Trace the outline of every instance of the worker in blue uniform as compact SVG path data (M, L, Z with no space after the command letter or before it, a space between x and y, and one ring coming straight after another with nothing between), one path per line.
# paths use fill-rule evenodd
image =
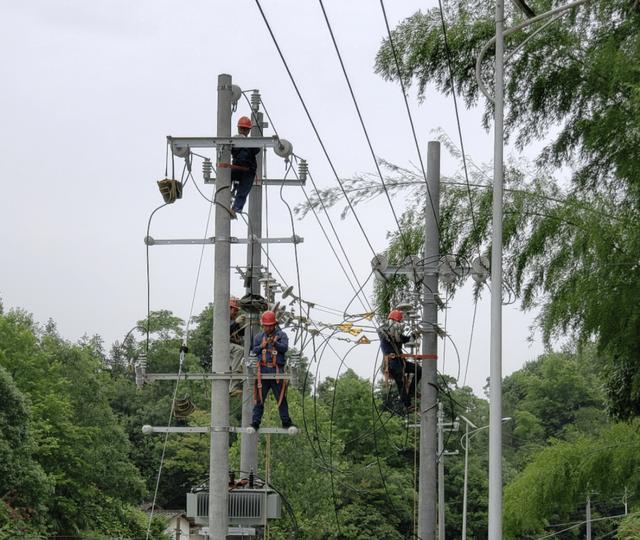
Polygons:
M389 376L393 378L397 386L399 397L408 412L416 411L412 401L417 385L421 378L422 374L421 366L416 363L403 358L402 346L411 340L412 336L404 334L402 324L403 314L400 310L394 309L389 313L387 322L378 329L378 333L380 340L380 347L383 354L383 362L385 379L387 383Z
M262 374L283 375L286 362L285 355L288 349L288 338L285 332L277 328L276 314L272 311L265 311L261 316L260 320L263 330L255 336L252 351L257 357L257 366L256 381L254 391L254 405L251 425L255 430L259 429L264 411L264 403L270 390L271 390L278 404L278 409L283 429L292 427L293 423L289 415L286 393L287 389L287 380L276 377L275 379L263 379Z
M255 180L257 168L257 163L256 156L260 152L260 148L246 148L232 147L231 152L232 156L231 175L231 179L235 189L235 197L230 211L232 219L237 219L237 213L242 212L248 195L251 190ZM251 119L243 115L238 121L238 135L248 137L252 125Z

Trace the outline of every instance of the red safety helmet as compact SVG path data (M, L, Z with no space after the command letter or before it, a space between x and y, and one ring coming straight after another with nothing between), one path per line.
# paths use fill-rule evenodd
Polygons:
M266 311L262 313L260 320L261 325L266 326L271 326L276 325L276 316L274 312L272 311Z
M399 322L403 320L403 314L400 310L394 309L389 313L388 318L389 319Z
M239 118L237 126L239 128L244 128L251 129L252 125L252 122L250 118L246 116L243 116Z

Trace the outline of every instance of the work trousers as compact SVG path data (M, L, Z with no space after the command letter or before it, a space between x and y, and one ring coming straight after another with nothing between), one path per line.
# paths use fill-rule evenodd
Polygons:
M401 401L407 408L411 406L413 397L415 395L416 387L421 378L422 374L421 366L416 363L397 358L389 359L389 373L396 383L398 389L398 393Z
M243 367L242 363L244 354L244 347L234 343L230 343L230 371L234 373L243 373ZM230 392L231 392L237 389L242 389L243 384L243 380L233 380L230 385Z
M233 169L231 175L232 181L235 185L235 198L232 207L237 213L241 212L244 207L247 198L252 188L255 178L255 171L245 171Z
M262 387L262 401L256 387L256 402L253 409L252 424L260 425L264 411L264 404L270 390L273 393L276 403L280 397L285 381L276 382L274 379L264 379L261 381ZM283 427L291 424L291 419L289 416L288 406L286 394L286 388L278 410Z

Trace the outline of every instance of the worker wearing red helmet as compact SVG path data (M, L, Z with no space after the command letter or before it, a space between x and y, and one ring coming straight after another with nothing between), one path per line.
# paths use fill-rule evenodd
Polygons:
M257 357L257 367L256 382L254 394L255 402L252 418L252 426L255 430L259 429L264 411L264 403L270 389L278 403L278 409L283 428L294 426L289 415L286 393L287 380L277 379L262 379L262 374L283 374L286 362L285 354L288 349L288 338L285 332L277 328L276 314L272 311L264 311L260 320L263 331L255 336L252 351Z
M244 335L247 324L246 321L246 315L241 311L237 297L230 297L229 303L230 323L230 355L229 368L232 373L243 374L244 342ZM204 369L210 369L213 355L213 350L211 338L208 341L207 353L201 357L201 364ZM232 396L237 396L242 394L242 387L243 383L242 379L232 380L229 391Z
M231 215L232 219L236 219L237 213L241 212L245 204L247 197L251 190L256 176L257 165L256 156L260 152L260 148L244 148L232 147L232 165L231 178L235 188L235 196L231 210ZM252 122L250 118L246 116L242 116L238 121L238 135L247 137L252 126Z
M235 373L243 373L244 341L244 336L246 325L246 316L240 310L237 297L231 297L229 301L230 321L230 370ZM238 396L242 394L243 380L233 380L230 386L230 394L233 396Z
M411 340L412 336L403 334L403 314L400 310L394 309L389 313L387 322L378 329L381 350L383 354L385 379L391 376L396 383L400 399L408 412L412 412L414 408L412 401L417 385L421 378L421 367L414 362L409 361L402 357L402 346Z

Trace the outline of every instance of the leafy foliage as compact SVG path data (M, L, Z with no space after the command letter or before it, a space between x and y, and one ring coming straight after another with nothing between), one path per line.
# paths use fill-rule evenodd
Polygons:
M640 11L636 2L608 0L595 3L589 2L569 12L539 33L517 32L507 39L506 52L514 51L507 68L505 133L521 148L533 141L549 137L551 141L539 156L537 172L506 170L505 230L507 279L522 299L524 308L541 306L540 322L546 338L572 331L584 342L595 336L607 363L606 378L611 411L624 419L640 413L640 381L638 373L640 314L635 299L640 289L635 255L640 242L639 154L640 84ZM399 74L389 40L384 40L376 60L376 71L389 80L401 77L407 86L415 83L422 99L430 82L446 94L455 89L470 107L480 100L475 73L475 59L482 45L493 35L493 13L488 4L480 2L451 2L447 4L448 50L444 44L439 10L419 12L400 23L391 36L401 64ZM461 217L476 214L472 228L444 223L443 250L453 238L456 253L467 256L471 245L484 252L490 249L487 233L491 195L488 191L468 193L469 203L456 196L445 197L444 214L450 211ZM551 175L568 169L572 172L568 188L561 189ZM560 3L540 0L530 3L538 14ZM490 53L482 65L483 80L488 81L492 73ZM485 100L485 126L489 123L493 105ZM520 20L519 12L508 12L508 26ZM453 84L449 71L449 61L453 70Z

